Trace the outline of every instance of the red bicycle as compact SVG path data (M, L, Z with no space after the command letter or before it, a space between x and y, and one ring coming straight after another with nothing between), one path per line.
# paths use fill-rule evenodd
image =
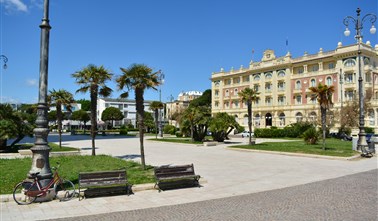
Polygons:
M58 173L58 169L60 165L59 162L57 167L51 167L54 172L53 179L44 187L42 187L39 181L39 172L31 174L33 181L25 180L17 184L14 189L13 194L13 198L17 204L21 205L25 205L33 203L38 197L43 197L47 195L51 191L51 187L53 186L53 190L55 194L55 198L59 199L61 201L67 201L71 199L75 196L75 186L71 181L61 178Z

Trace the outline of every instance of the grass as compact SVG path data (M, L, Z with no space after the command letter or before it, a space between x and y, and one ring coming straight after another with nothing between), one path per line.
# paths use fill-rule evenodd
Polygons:
M343 141L336 139L330 138L332 139L326 139L326 150L322 150L322 141L315 145L308 145L302 140L298 141L280 142L269 142L248 146L250 145L242 145L230 146L230 148L238 148L259 150L274 151L284 152L297 153L311 154L332 156L345 157L350 157L356 155L358 152L352 150L352 142Z
M71 151L76 151L79 149L70 147L63 146L60 148L58 144L52 143L50 143L48 144L51 149L51 152ZM23 144L17 144L9 151L12 153L17 153L19 149L30 149L34 144L29 143L25 143Z
M57 166L57 162L60 162L59 175L73 182L77 188L79 172L86 172L101 171L122 169L126 169L129 183L133 184L150 183L155 182L152 166L147 166L147 170L142 170L140 164L132 161L127 161L109 156L103 155L96 156L70 156L50 157L50 167ZM14 185L26 178L31 166L32 161L31 158L24 158L20 159L0 159L0 194L8 194L12 193Z
M157 138L152 138L147 140L150 140L164 142L180 143L189 144L202 144L204 143L200 141L196 141L192 142L191 139L192 138L161 138L155 139Z

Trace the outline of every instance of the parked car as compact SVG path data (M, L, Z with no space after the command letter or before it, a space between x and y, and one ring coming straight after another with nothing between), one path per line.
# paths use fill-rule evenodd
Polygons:
M243 131L241 134L242 138L247 137L249 137L249 131ZM251 134L253 138L254 134L254 133L252 132Z

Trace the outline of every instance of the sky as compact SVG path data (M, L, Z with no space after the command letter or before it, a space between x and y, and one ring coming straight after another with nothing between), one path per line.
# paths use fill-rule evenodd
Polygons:
M50 33L48 75L48 90L64 89L74 94L75 99L89 99L89 94L75 93L79 87L70 75L91 64L102 65L117 77L121 74L120 67L126 68L135 63L145 64L155 71L161 70L165 76L164 84L160 87L162 101L170 101L171 94L176 100L178 94L183 91L204 91L211 88L211 74L223 68L226 72L233 67L237 70L242 65L247 68L251 60L260 61L264 50L271 49L275 51L276 56L284 56L289 50L293 57L300 57L306 52L314 55L321 48L325 51L335 50L339 41L344 45L354 44L354 26L350 25L351 34L348 38L343 35L345 28L342 20L347 16L356 17L356 9L360 6L362 16L368 13L378 13L378 0L212 0L50 0L49 18L51 27ZM37 103L38 97L41 20L43 16L43 0L0 0L1 19L0 24L0 54L8 57L7 68L0 71L0 94L1 102L21 103ZM377 36L368 33L372 23L365 21L363 30L364 42L370 41L373 46L378 43ZM159 100L159 90L149 90L145 92L145 100ZM113 89L112 98L118 98L122 91L117 91L116 83L113 81L106 84ZM132 91L129 99L135 99ZM1 66L5 63L1 60Z

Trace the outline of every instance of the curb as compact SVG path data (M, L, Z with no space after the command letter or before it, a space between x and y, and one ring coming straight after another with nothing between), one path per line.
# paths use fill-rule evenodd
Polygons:
M155 183L147 183L145 184L141 184L133 185L132 187L132 191L133 193L142 191L151 190L157 190L157 191L159 190L155 188ZM0 195L0 203L5 203L12 202L13 200L13 194L2 194L4 195ZM202 185L208 183L206 182L208 181L202 178L201 178L199 182L201 186Z
M347 161L353 160L362 159L361 155L360 154L349 157L345 157L329 156L322 155L308 154L295 153L285 152L272 151L260 150L247 149L239 148L238 148L224 147L230 150L241 151L252 152L270 154L282 155L291 156L305 157L312 158L328 159L333 160L349 160Z

